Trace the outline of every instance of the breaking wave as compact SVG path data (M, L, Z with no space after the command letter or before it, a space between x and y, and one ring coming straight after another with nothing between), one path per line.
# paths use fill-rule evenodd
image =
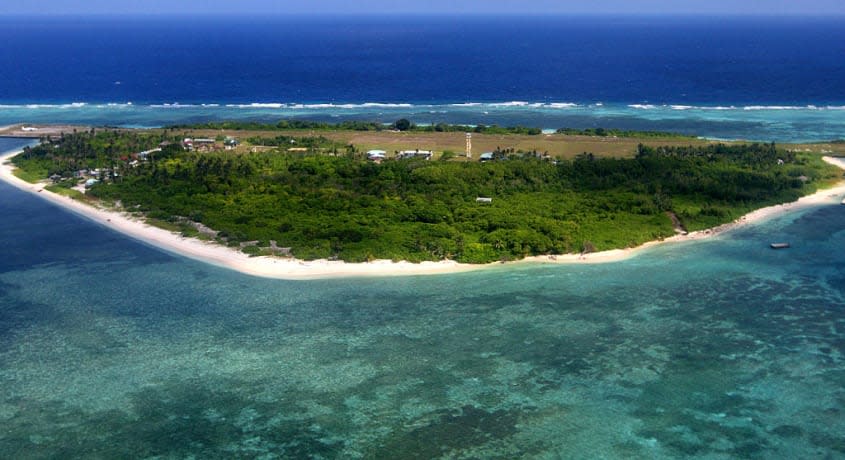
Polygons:
M834 105L713 105L715 106L676 104L605 104L600 102L583 104L571 102L534 102L524 101L478 102L467 102L428 104L375 102L353 103L301 103L269 102L235 103L186 103L174 102L143 104L135 104L131 102L112 102L102 103L78 102L51 104L36 103L32 104L0 104L0 109L11 110L55 110L136 108L181 109L219 108L245 110L291 110L314 111L379 109L390 110L416 110L441 113L450 109L517 110L558 110L620 108L625 107L636 110L703 111L845 111L845 106Z

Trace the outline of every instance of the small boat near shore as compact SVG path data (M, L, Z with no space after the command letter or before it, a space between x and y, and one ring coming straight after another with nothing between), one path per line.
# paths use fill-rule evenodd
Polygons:
M782 242L778 243L771 243L770 246L773 249L785 249L790 247L790 243L786 242Z

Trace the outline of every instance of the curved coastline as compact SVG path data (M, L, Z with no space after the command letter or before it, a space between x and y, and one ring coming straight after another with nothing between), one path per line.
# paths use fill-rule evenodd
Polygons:
M278 279L301 280L349 277L381 277L456 273L502 266L498 263L477 265L446 261L414 263L402 261L379 260L365 263L352 263L324 260L307 261L269 257L251 257L239 251L214 243L186 237L148 224L128 214L99 208L47 191L44 183L31 184L13 175L14 167L9 160L22 151L12 151L0 155L0 179L23 191L34 194L67 210L140 241L171 253L254 276ZM619 249L586 254L571 254L551 256L532 256L511 264L566 264L607 263L625 260L651 247L664 244L698 240L715 236L742 225L763 221L787 212L825 203L834 203L845 195L845 182L841 182L834 187L821 190L813 194L805 196L794 202L758 209L732 222L714 228L646 243L635 248ZM825 161L845 170L845 158L824 157Z

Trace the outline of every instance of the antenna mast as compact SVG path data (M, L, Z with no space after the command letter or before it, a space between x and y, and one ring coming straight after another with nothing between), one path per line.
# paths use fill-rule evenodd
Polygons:
M472 159L472 133L466 133L466 150L465 154L468 159Z

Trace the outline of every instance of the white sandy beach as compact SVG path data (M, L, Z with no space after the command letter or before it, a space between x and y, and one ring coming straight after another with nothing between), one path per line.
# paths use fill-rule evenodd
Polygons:
M183 237L179 234L149 225L128 214L99 208L44 190L46 183L31 184L13 175L14 166L8 160L19 152L12 152L0 156L0 179L23 191L34 194L73 212L126 235L169 252L255 276L271 278L296 280L364 276L394 276L455 273L502 265L498 263L483 265L463 264L451 261L413 263L382 260L366 263L351 263L323 260L309 261L272 257L251 257L239 251L214 243ZM582 255L576 254L530 257L515 263L562 263L566 264L605 263L623 260L633 256L645 249L656 245L695 240L711 237L741 225L761 221L801 208L827 203L836 204L845 196L845 183L841 183L835 187L822 190L814 194L803 197L796 202L763 208L748 214L734 222L712 229L672 237L659 241L650 242L635 248L613 250ZM825 161L845 169L845 158L824 157Z

